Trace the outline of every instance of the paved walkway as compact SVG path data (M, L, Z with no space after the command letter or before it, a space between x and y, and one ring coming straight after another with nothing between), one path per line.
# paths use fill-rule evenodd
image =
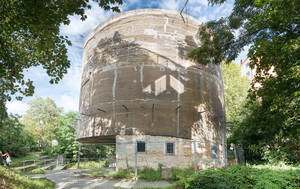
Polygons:
M29 177L40 178L45 177L50 180L56 183L56 189L98 189L102 189L127 188L143 188L147 187L150 188L150 187L154 188L161 187L161 188L171 186L169 185L172 185L165 181L152 182L148 182L140 180L136 181L130 180L126 181L105 179L106 178L85 178L87 177L82 178L74 177L74 172L82 171L86 171L82 169L83 170L66 170L50 172L42 175L32 175Z

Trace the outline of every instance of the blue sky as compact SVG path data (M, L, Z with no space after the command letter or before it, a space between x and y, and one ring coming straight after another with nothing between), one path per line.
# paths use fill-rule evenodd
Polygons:
M79 16L70 16L71 23L68 25L61 25L60 30L62 35L67 35L72 42L72 46L68 46L68 57L71 62L71 66L68 71L68 72L58 84L49 84L49 78L44 70L39 67L32 68L25 72L25 77L32 79L35 86L35 93L33 97L24 97L22 101L13 100L13 101L7 103L8 112L11 113L24 114L28 108L27 102L38 96L45 98L49 97L54 100L59 107L63 107L65 112L70 111L78 111L78 105L80 92L81 74L82 49L85 39L95 27L115 14L110 11L105 11L98 7L96 3L91 2L92 9L85 11L88 17L85 21L81 21ZM198 19L203 22L220 18L229 15L232 10L233 4L233 0L229 0L220 6L209 6L207 0L189 0L186 10L184 12ZM158 8L176 10L180 11L185 3L185 0L160 0L162 1L154 0L125 0L124 4L120 7L122 12L132 10L144 8ZM239 62L241 58L246 58L246 50L235 61Z

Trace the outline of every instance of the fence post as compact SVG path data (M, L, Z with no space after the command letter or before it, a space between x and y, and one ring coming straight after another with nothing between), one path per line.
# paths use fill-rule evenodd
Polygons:
M195 173L197 170L197 160L196 147L196 142L194 139L193 143L194 149L194 159Z
M137 179L137 143L135 140L135 176Z
M77 165L77 169L79 169L80 163L80 156L81 144L79 144L78 151L78 156Z

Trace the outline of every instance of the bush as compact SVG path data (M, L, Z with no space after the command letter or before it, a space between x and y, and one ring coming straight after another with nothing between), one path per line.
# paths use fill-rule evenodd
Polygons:
M300 168L292 167L285 167L263 166L232 166L232 167L213 169L202 170L191 176L180 180L176 185L189 189L195 189L199 188L212 189L241 188L245 189L249 188L262 189L268 188L272 189L289 188L300 188Z
M143 169L139 171L139 175L141 179L143 179L147 181L156 181L161 180L161 171L160 169L156 170L152 168L146 167L143 168Z
M115 172L112 176L112 178L116 179L120 179L127 178L125 179L133 178L134 176L134 174L132 170L130 169L119 169L119 170Z
M171 170L171 178L167 179L170 181L176 181L187 178L188 177L194 174L194 168L191 168L193 167L183 169L174 167Z

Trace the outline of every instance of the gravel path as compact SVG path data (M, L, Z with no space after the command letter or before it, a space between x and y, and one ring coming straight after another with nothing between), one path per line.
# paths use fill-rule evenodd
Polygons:
M124 188L140 188L151 187L155 188L160 187L167 187L172 185L165 181L152 182L148 182L140 180L136 181L132 180L127 181L117 180L113 180L102 178L90 178L84 177L82 178L78 177L74 177L74 172L82 171L86 171L82 169L83 170L66 170L51 172L41 175L29 175L29 177L38 178L46 177L48 179L56 183L56 189L97 189L101 188L105 189Z

